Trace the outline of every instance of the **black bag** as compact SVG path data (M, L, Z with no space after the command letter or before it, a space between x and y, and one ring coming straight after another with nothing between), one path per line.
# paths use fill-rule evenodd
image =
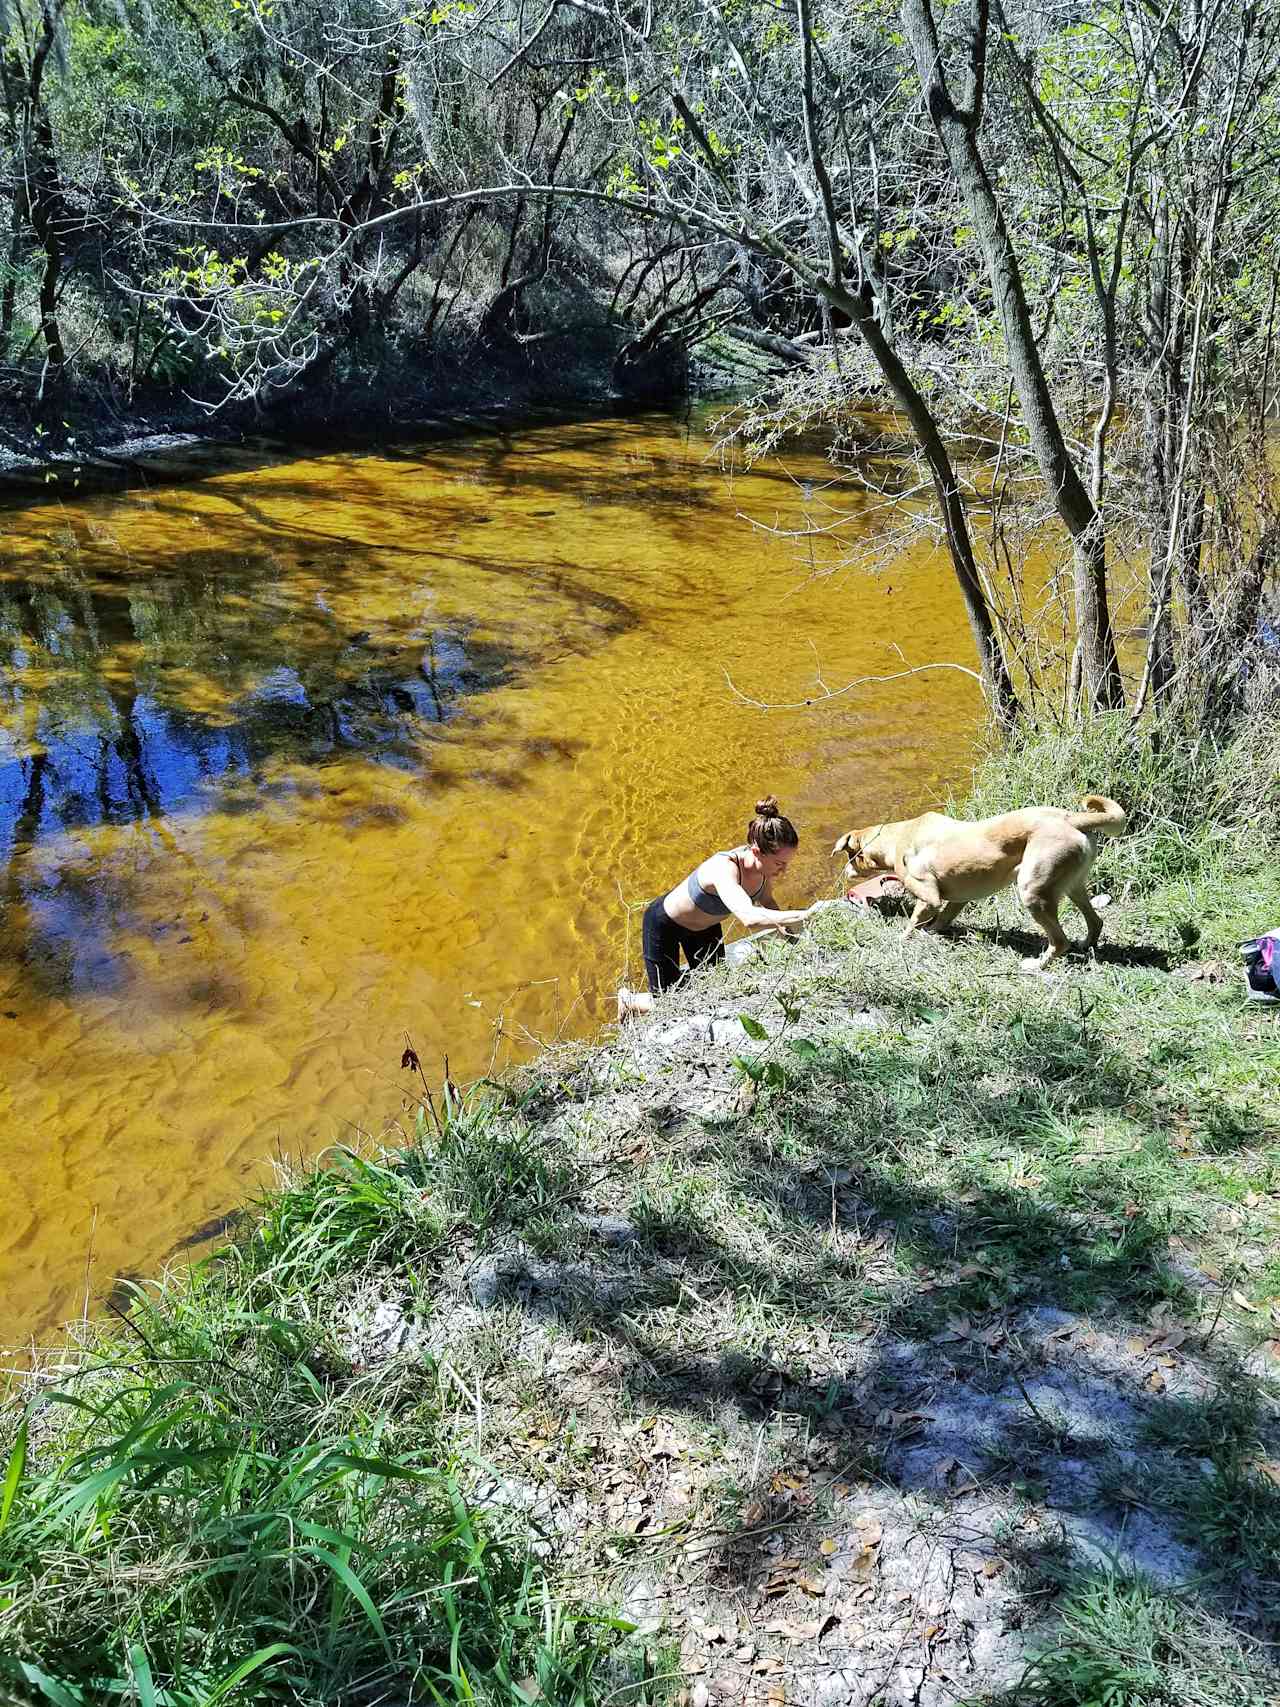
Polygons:
M1270 1005L1280 1005L1280 985L1276 982L1280 974L1280 930L1274 930L1240 945L1240 952L1244 962L1248 1000Z

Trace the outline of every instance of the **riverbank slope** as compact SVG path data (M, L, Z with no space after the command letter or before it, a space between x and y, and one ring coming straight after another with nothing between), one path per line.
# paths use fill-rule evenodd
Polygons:
M993 1701L1254 1704L1280 1695L1273 1655L1280 1593L1280 1063L1275 1012L1245 1004L1235 944L1280 920L1274 727L1258 726L1226 753L1169 740L1158 759L1114 729L993 759L978 778L973 811L1100 790L1126 801L1134 828L1100 860L1095 882L1114 897L1098 958L1028 978L1025 920L1005 897L952 940L902 940L900 922L834 906L802 940L693 981L652 1022L602 1044L550 1052L518 1079L462 1098L409 1060L405 1147L368 1157L342 1152L270 1198L235 1243L193 1272L138 1291L133 1312L39 1373L10 1414L0 1505L0 1649L17 1700L489 1701L887 1704Z
M612 380L613 345L607 341L558 339L529 353L488 349L472 340L408 363L353 367L296 394L218 407L178 389L154 388L125 402L108 403L93 389L78 390L40 410L23 405L0 406L0 505L181 482L302 452L387 446L677 406L684 400L716 397L776 370L778 364L730 336L720 336L676 373L670 388L637 394L619 393Z

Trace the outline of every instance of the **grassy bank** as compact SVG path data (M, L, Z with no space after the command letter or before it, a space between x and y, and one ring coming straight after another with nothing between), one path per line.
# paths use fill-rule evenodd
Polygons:
M952 940L902 940L900 923L833 907L801 942L699 980L650 1023L603 1045L550 1052L518 1081L460 1102L437 1091L385 1156L339 1154L267 1201L236 1242L197 1270L139 1292L132 1315L41 1372L10 1411L0 1498L0 1664L17 1700L179 1702L885 1703L1248 1704L1280 1700L1280 1246L1280 1063L1275 1012L1245 1006L1234 944L1280 920L1275 730L1259 728L1226 753L1171 739L1158 759L1104 726L1085 745L1054 743L991 763L975 781L980 807L1109 791L1134 808L1133 833L1106 849L1096 881L1114 897L1098 959L1028 978L1025 922L1005 897Z

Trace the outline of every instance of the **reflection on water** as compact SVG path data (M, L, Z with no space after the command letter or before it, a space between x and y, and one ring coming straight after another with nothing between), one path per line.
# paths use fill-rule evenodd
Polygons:
M127 1270L147 1272L242 1199L274 1153L313 1150L400 1108L397 1063L407 1030L428 1063L446 1049L458 1077L530 1050L538 1037L594 1030L628 958L636 975L636 909L709 850L736 841L757 794L776 789L805 835L789 890L799 900L830 887L826 848L852 820L925 807L965 764L980 708L974 683L960 673L931 673L792 712L763 713L732 693L727 676L758 700L793 701L858 675L968 654L967 632L944 563L920 546L879 575L815 576L830 560L749 525L805 522L805 480L825 481L815 456L726 484L698 431L651 417L371 456L342 455L225 475L183 489L43 507L9 517L0 584L0 1158L11 1190L0 1234L0 1342L51 1327ZM873 527L851 494L849 527Z

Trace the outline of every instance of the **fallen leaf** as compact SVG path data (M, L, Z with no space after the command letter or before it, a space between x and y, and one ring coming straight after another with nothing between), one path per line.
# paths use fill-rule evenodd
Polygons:
M1167 1383L1162 1373L1158 1370L1153 1370L1145 1381L1146 1389L1154 1393L1160 1393L1166 1390Z
M902 1411L887 1409L880 1412L876 1418L877 1426L898 1430L917 1431L923 1423L934 1420L934 1414L926 1411Z
M1232 1300L1242 1309L1249 1313L1260 1313L1259 1307L1251 1302L1238 1290L1232 1290L1231 1295Z
M1147 1351L1147 1345L1144 1340L1136 1336L1131 1336L1125 1340L1125 1349L1133 1355L1142 1356Z
M870 1548L878 1546L883 1539L883 1526L879 1518L869 1513L859 1514L856 1520L856 1525L860 1532L860 1539L865 1547Z
M1166 1352L1176 1350L1185 1342L1188 1336L1187 1330L1180 1328L1173 1328L1157 1336L1148 1342L1148 1349L1152 1351Z
M838 1548L838 1543L832 1538L828 1537L823 1539L820 1545L820 1551L823 1555L830 1556L834 1554Z
M1219 959L1187 963L1173 969L1172 976L1193 981L1202 981L1217 983L1225 981L1229 972L1227 964Z
M766 1517L766 1505L762 1502L757 1500L751 1502L743 1508L741 1515L743 1523L749 1527L759 1524Z
M797 1626L797 1634L806 1641L818 1642L840 1621L836 1613L828 1613Z

